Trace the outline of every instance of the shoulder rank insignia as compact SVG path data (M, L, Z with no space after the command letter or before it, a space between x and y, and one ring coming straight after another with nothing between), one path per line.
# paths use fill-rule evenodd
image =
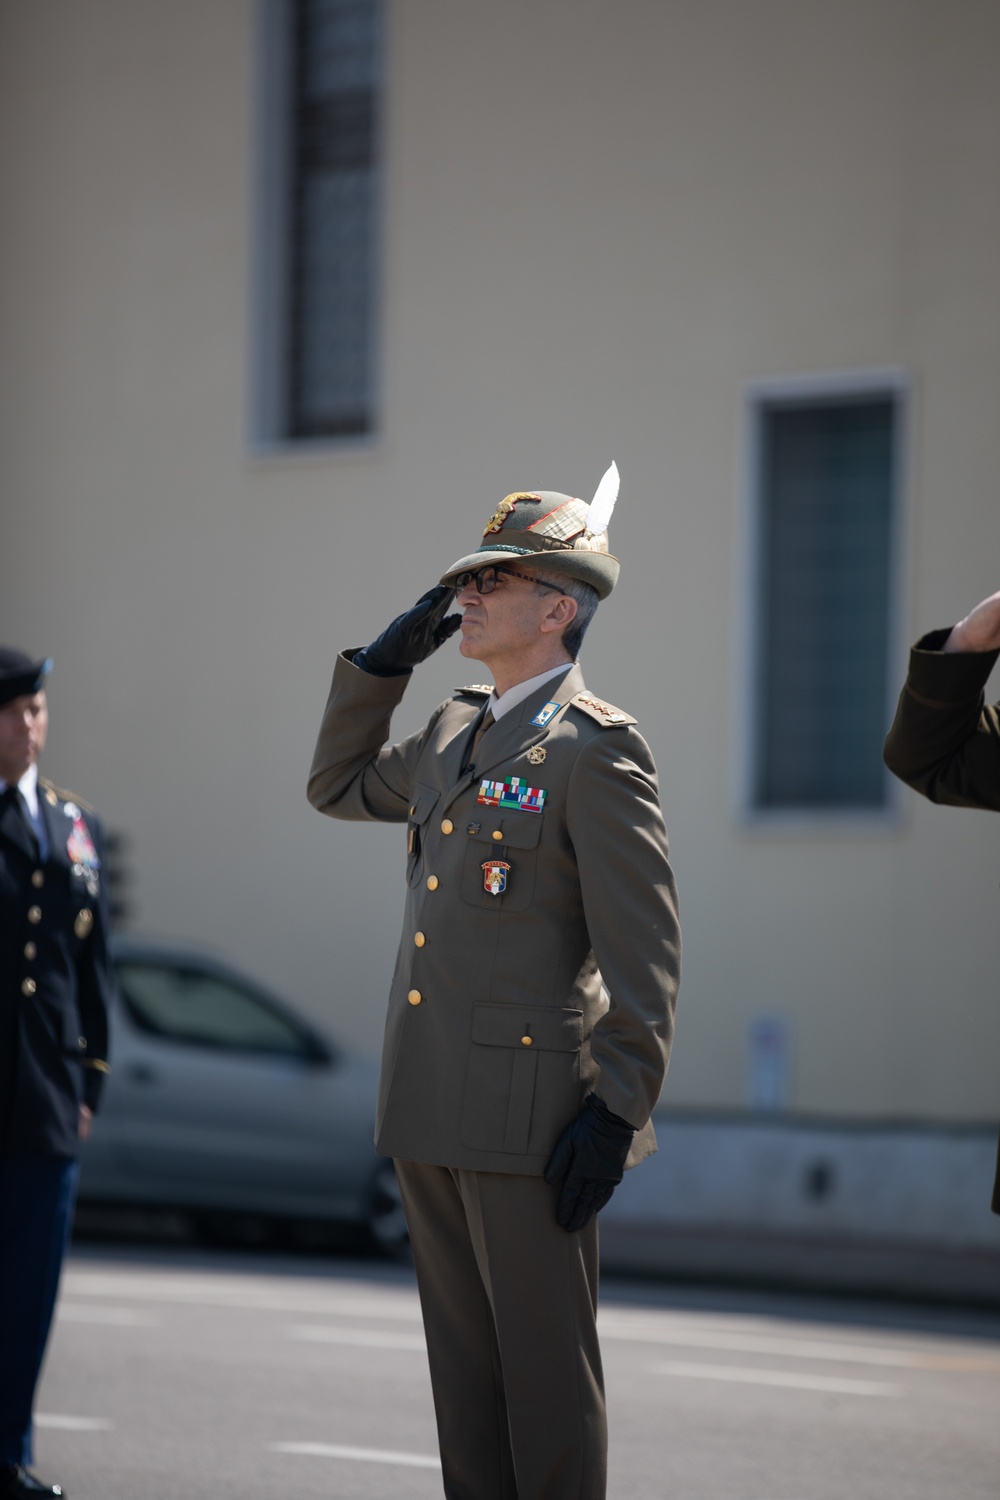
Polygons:
M529 721L532 726L539 727L545 727L561 706L560 702L550 701L544 705L540 711Z
M57 787L45 777L39 776L38 783L49 805L55 807L60 800L65 804L65 811L71 818L77 816L82 808L86 812L95 813L94 807L76 794L68 790Z
M493 693L493 684L470 684L455 689L455 693L479 697L488 696Z
M637 720L632 716L596 698L588 693L582 693L573 698L572 704L606 727L637 724Z

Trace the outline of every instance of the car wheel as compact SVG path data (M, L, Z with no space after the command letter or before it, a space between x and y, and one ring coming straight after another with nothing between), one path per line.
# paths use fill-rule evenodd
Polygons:
M366 1227L373 1243L386 1256L396 1259L407 1259L410 1252L408 1228L403 1207L401 1194L395 1171L391 1161L381 1163L373 1178Z

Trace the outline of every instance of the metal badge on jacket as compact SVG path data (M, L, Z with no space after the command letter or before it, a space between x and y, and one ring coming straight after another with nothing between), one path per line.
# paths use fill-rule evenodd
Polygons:
M503 895L507 887L507 879L511 866L509 862L496 860L484 861L481 867L484 872L484 889L493 896Z

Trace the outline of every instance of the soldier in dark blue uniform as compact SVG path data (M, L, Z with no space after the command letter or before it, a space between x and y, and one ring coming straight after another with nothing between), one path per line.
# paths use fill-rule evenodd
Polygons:
M80 1142L87 1137L106 1072L108 1004L112 982L107 945L107 908L102 884L100 828L90 809L38 776L37 762L46 742L47 706L43 685L51 662L36 663L19 651L0 647L0 1500L62 1495L61 1487L44 1484L28 1471L32 1458L32 1410L73 1212Z

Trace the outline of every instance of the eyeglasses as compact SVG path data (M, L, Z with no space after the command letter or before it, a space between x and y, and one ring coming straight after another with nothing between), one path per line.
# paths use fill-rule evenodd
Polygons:
M518 578L544 588L562 594L563 590L557 586L534 576L525 574L509 567L498 565L486 565L478 570L459 573L452 579L456 592L461 592L474 580L478 594L484 595L492 593L495 589L500 575Z

